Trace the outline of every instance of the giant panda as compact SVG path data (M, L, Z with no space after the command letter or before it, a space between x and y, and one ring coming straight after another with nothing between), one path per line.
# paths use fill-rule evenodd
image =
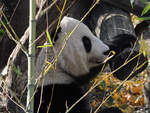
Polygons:
M94 36L87 26L81 22L73 18L65 16L62 20L60 24L60 28L58 30L53 43L54 47L42 48L37 58L36 67L36 77L37 89L35 94L34 109L34 113L38 112L39 113L65 113L65 111L79 99L85 93L83 89L81 87L85 84L87 83L93 78L101 71L100 68L104 63L107 57L108 51L109 51L109 47L101 41L101 40ZM84 99L78 103L69 113L90 113L90 108L88 105L88 99ZM46 61L47 62L49 62L53 63L54 59L58 60L44 76L44 70L47 65ZM74 26L78 26L73 32L71 31L76 27ZM66 42L66 44L64 47L64 42ZM72 32L70 36L69 37L70 32ZM61 49L62 51L60 55L60 53ZM59 57L55 57L59 55Z

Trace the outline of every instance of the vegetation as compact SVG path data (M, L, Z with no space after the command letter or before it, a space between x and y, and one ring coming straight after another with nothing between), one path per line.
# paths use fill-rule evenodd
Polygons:
M115 78L114 78L112 73L103 73L102 76L98 76L95 80L91 82L91 89L84 95L80 98L78 102L74 104L71 108L69 108L67 112L73 107L82 99L94 89L98 86L99 94L103 93L106 94L103 98L102 104L98 105L99 103L99 98L95 98L95 99L91 101L91 105L92 105L94 109L98 107L97 111L101 106L109 107L112 106L116 106L126 113L131 113L138 107L144 107L144 103L143 88L147 78L147 70L146 70L133 79L129 81L123 81L123 82ZM7 65L12 65L13 63L13 71L16 73L17 77L22 77L24 73L20 71L22 67L15 66L15 60L20 49L23 51L26 56L26 57L30 55L27 50L24 44L27 39L29 35L29 30L27 27L26 29L24 37L19 37L15 30L10 23L11 21L7 18L11 18L10 17L9 13L8 16L3 10L3 6L5 10L7 9L2 3L1 7L0 12L1 19L0 22L0 42L3 43L3 36L7 33L10 39L14 41L19 49L14 49L15 53L15 54L10 55ZM50 10L52 6L56 6L58 11L59 11L59 17L57 17L58 23L55 27L56 29L55 33L56 33L63 15L65 11L68 7L67 0L64 0L63 4L62 5L58 5L57 0L55 0L48 6L45 4L49 4L44 0L43 1L41 6L39 9L37 14L35 18L37 22L39 21L42 16L42 15L46 14L46 16L48 15L48 11ZM51 37L49 31L51 31L48 25L47 25L44 34L46 34L47 39L41 39L42 40L48 40L50 44L51 45L45 45L41 46L44 43L40 43L39 39L37 37L37 40L33 39L30 45L34 46L32 45L36 42L38 42L40 46L36 46L38 47L36 48L47 47L53 47L53 45ZM146 3L146 7L143 10L141 14L142 17L137 17L133 16L133 24L137 21L143 21L150 20L150 17L144 17L144 16L150 9L150 3L146 0L142 0L142 2ZM145 44L146 43L143 38L143 34L141 34L141 51L142 51L144 55L150 56L149 50L150 46ZM19 101L23 98L18 98L16 92L15 96L14 103L25 111L26 111L26 107ZM83 17L80 21L83 21L94 7L99 3L99 0L96 0L96 1L89 10ZM48 67L45 71L45 73L49 70L51 69L52 65L54 65L57 61L57 57L54 63L48 62L47 61ZM27 105L27 107L30 102L30 100L34 94L33 88L32 90L29 99L29 101ZM132 7L134 7L134 0L130 0ZM8 88L9 85L6 85L11 93L11 89ZM5 94L8 99L9 94ZM32 108L33 106L33 102L31 106ZM34 66L34 61L32 65ZM3 76L1 78L4 80ZM32 80L34 79L31 76ZM2 87L3 91L4 92L4 87L3 89ZM7 90L5 93L8 93ZM47 22L46 24L48 24L48 20ZM64 47L66 43L65 42ZM35 56L34 53L33 56ZM32 72L31 75L33 75ZM14 12L15 14L15 9ZM50 28L53 29L55 28ZM150 57L149 60L150 62Z

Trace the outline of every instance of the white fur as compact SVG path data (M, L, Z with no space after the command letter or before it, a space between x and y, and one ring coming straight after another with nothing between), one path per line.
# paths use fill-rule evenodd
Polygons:
M59 83L65 83L67 84L73 81L73 77L72 79L70 76L63 72L63 70L77 77L82 75L88 73L91 68L100 65L96 63L98 62L102 63L106 58L107 56L103 54L109 49L107 45L104 44L101 40L94 36L87 26L79 21L75 19L68 17L64 17L61 22L60 24L61 30L62 31L58 33L58 37L59 37L55 44L56 55L57 53L57 56L64 45L64 39L65 37L68 38L67 34L71 32L75 27L75 26L79 25L77 29L73 32L67 41L67 43L61 54L58 58L56 68L56 70L51 69L44 77L45 79L45 86L46 84ZM42 67L45 63L46 60L51 61L53 60L54 54L53 49L51 48L43 48L39 55L37 60L37 64L36 68L37 70L37 74L35 75L39 75L43 68ZM92 48L90 52L88 54L86 51L83 44L82 39L85 35L87 37L91 40L92 46ZM51 55L50 57L48 56Z
M8 73L8 68L9 67L5 66L1 73L2 76L6 76Z

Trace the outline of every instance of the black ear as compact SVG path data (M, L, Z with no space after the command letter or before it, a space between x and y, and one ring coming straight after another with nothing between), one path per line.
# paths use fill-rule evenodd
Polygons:
M92 45L91 41L88 37L84 36L82 39L83 44L86 51L88 53L91 51Z
M54 33L53 31L51 34L52 39L54 43L58 40L59 36L58 38L58 33L62 32L61 31L61 27L60 26L57 30L57 34L55 29Z

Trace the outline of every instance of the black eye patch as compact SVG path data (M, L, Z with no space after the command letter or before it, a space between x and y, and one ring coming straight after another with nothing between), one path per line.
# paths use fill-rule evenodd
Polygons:
M88 37L84 36L82 39L83 44L86 51L88 54L91 50L92 46L91 41Z

